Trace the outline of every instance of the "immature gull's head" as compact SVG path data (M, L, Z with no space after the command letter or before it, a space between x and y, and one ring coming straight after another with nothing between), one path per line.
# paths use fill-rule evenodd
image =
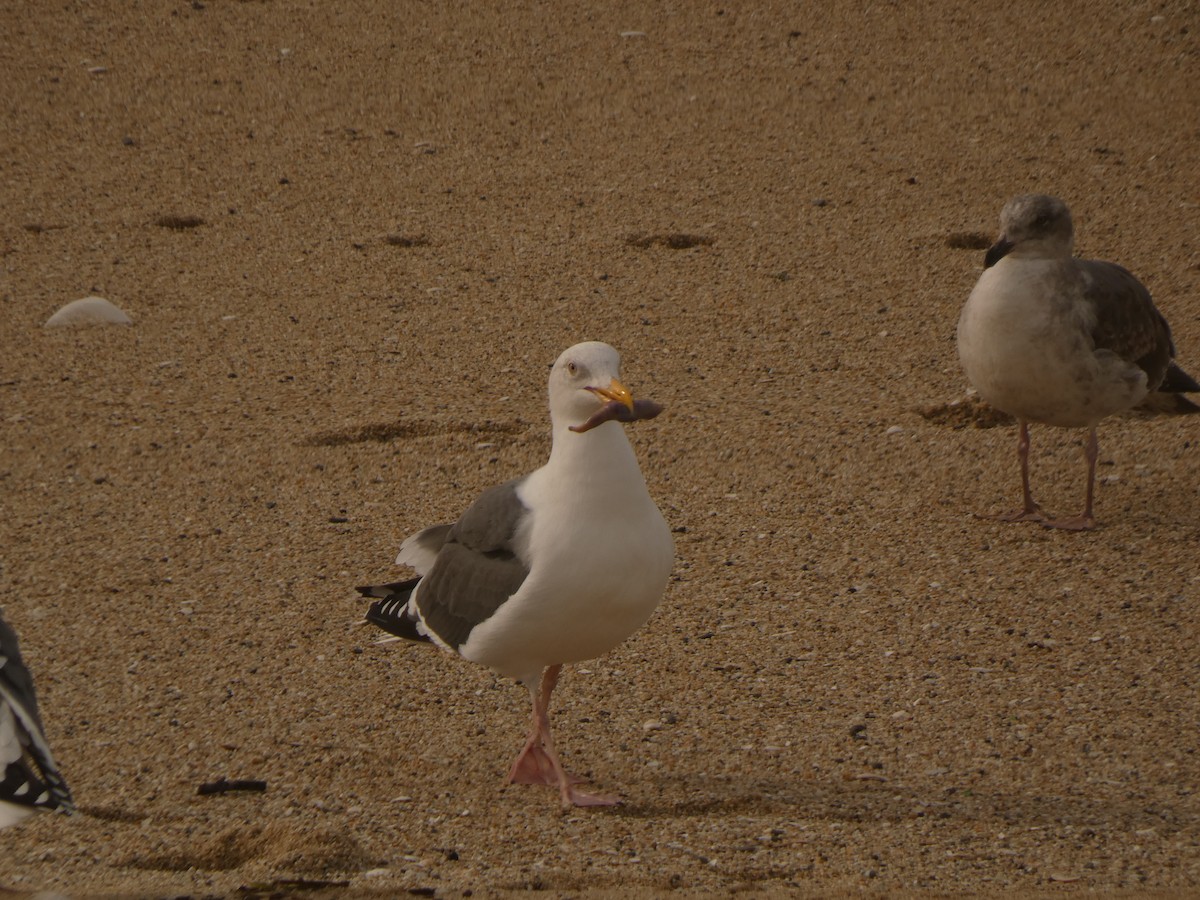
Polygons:
M1000 215L1001 233L997 241L986 253L985 268L989 268L1011 252L1028 257L1070 257L1073 245L1073 225L1068 206L1059 198L1042 194L1027 194L1014 197L1004 207Z

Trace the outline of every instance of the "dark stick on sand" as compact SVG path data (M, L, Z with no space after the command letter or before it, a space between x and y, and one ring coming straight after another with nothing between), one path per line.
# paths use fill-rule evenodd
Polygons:
M222 778L217 781L201 784L198 789L198 795L205 795L237 791L264 792L267 787L267 782L263 780L236 780L232 781Z

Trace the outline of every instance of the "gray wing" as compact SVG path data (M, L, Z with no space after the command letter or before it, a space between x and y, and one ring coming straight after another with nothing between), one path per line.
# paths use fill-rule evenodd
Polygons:
M1168 324L1154 305L1150 294L1143 284L1126 269L1113 263L1096 260L1079 260L1081 270L1085 273L1084 298L1094 308L1096 323L1092 336L1098 349L1107 349L1146 372L1148 387L1154 391L1162 383L1175 352Z
M486 490L446 534L435 562L416 592L416 603L425 626L447 645L457 649L468 639L473 628L489 618L518 590L528 574L528 569L516 552L515 542L522 520L530 513L516 494L521 478Z
M10 760L0 760L0 800L29 807L55 809L70 813L74 808L70 792L56 765L45 738L31 676L21 657L15 632L0 618L0 704L7 706L10 716L4 717L14 730L10 735L0 735L0 743L15 738L10 742L21 749L19 755Z
M421 575L425 575L431 570L442 547L453 525L449 524L439 524L425 529L407 538L402 544L396 560L397 564L410 566Z

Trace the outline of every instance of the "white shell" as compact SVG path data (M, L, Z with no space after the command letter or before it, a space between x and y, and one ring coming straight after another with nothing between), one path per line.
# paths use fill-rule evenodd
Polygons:
M61 308L45 323L45 327L62 327L110 324L131 325L132 321L129 316L108 300L95 296L90 296L69 303Z

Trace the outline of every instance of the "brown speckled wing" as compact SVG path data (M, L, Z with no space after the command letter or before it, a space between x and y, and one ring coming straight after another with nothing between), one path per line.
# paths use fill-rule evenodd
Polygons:
M521 586L528 574L528 569L516 553L514 541L522 519L529 512L517 496L518 479L493 487L482 494L447 534L432 569L422 580L417 595L417 603L424 624L449 646L459 648L469 637L472 629L492 616Z
M1093 336L1097 349L1107 349L1145 370L1150 390L1157 389L1162 382L1174 353L1169 326L1154 305L1148 290L1129 271L1118 265L1100 260L1079 260L1080 265L1088 277L1084 291L1085 300L1093 306L1096 320Z

